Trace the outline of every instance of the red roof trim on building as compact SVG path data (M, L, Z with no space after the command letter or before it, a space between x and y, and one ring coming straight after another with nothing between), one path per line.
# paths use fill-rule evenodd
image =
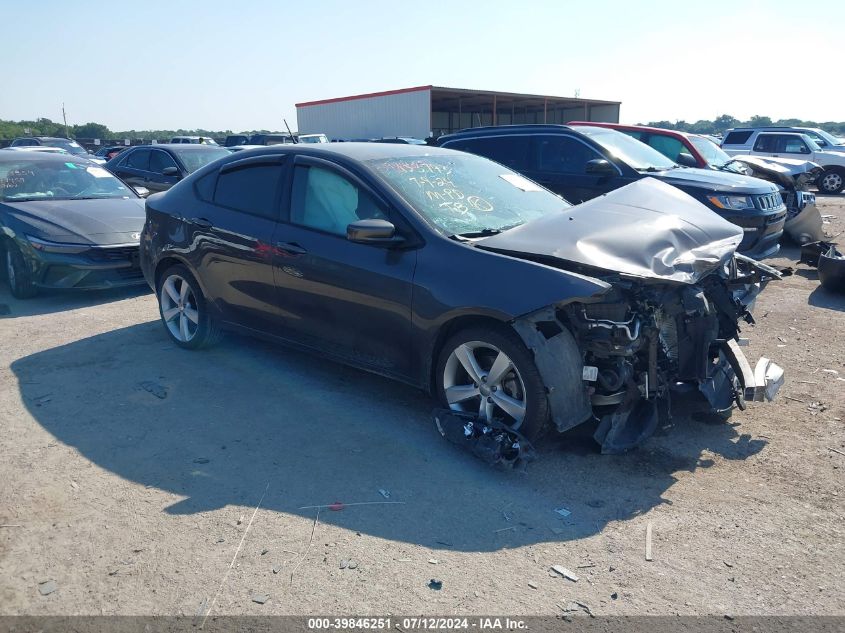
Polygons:
M407 88L371 93L335 98L306 102L294 104L297 108L302 107L342 102L369 98L400 94L419 91L430 90L434 87L431 85Z

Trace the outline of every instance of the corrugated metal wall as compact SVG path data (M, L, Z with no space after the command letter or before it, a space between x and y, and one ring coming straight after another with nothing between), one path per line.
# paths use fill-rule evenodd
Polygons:
M430 135L431 91L426 89L417 91L297 107L297 128L300 133L325 133L331 139L373 138L407 136L424 139Z

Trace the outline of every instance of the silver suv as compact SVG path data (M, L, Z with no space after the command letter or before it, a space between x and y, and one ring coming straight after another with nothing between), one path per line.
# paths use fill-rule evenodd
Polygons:
M821 147L811 136L803 132L791 131L778 131L743 129L736 129L727 131L721 145L722 149L731 156L751 155L781 158L799 159L805 161L812 161L825 169L815 183L821 193L838 194L845 188L845 146L826 143L826 147Z

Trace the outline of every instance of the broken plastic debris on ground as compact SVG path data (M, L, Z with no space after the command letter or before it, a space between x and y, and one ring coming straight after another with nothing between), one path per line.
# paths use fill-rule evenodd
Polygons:
M536 451L527 439L518 432L496 421L483 420L471 414L444 409L435 409L432 415L439 433L450 442L469 451L490 465L506 468L524 468L527 463L536 459Z

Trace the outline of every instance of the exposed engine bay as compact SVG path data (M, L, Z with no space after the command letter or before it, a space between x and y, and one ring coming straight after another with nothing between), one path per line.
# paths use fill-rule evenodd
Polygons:
M712 411L727 418L734 407L745 408L746 401L772 400L783 382L783 370L764 357L753 370L739 347L740 322L754 324L749 308L767 282L782 276L777 270L738 254L721 270L701 278L695 285L616 277L611 280L612 289L597 302L572 302L542 310L519 320L514 326L532 350L548 388L553 419L559 431L564 431L591 418L600 420L595 436L605 454L629 451L651 435L658 425L658 402L670 400L672 391L695 387L702 393ZM578 388L566 387L572 376L560 374L561 353L565 354L567 366L575 365L581 379ZM573 344L562 344L557 338L572 339Z

